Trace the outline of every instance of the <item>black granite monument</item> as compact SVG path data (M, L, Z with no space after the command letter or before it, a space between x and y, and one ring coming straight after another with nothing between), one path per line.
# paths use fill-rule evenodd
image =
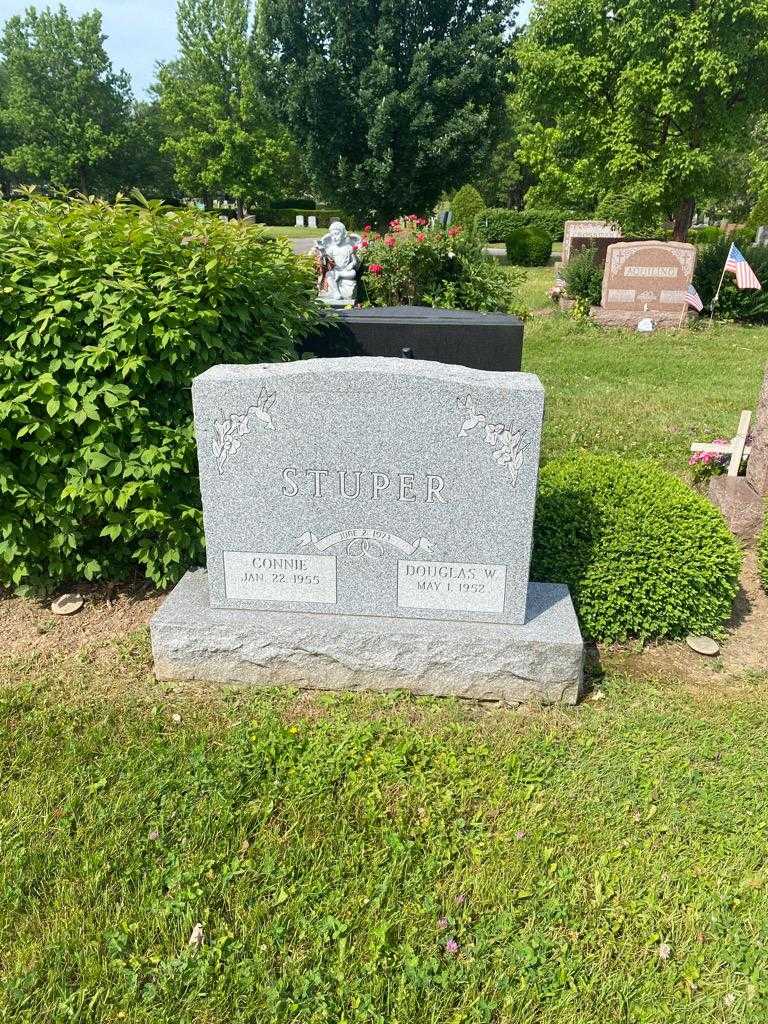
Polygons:
M345 309L319 333L304 340L299 346L300 354L319 357L382 356L410 358L435 361L477 369L507 372L521 371L523 324L517 317L499 313L486 313L415 306L364 309Z

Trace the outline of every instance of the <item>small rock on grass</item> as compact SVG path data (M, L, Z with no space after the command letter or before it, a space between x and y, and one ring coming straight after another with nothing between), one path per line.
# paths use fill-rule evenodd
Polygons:
M686 638L687 645L694 651L699 654L707 656L715 656L720 653L720 648L718 643L711 637L694 635L691 635Z
M84 605L84 599L80 593L66 593L61 595L53 601L50 607L52 612L57 615L71 615L81 610Z

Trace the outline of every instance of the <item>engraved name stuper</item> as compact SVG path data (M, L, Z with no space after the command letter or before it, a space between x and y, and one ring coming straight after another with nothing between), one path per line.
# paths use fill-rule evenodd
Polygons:
M285 497L294 497L304 493L314 498L339 497L348 499L377 500L387 498L410 503L420 502L448 504L444 495L445 481L443 476L428 474L418 477L412 473L391 474L377 471L356 471L313 469L301 470L297 467L285 467L282 472L282 483L281 494Z

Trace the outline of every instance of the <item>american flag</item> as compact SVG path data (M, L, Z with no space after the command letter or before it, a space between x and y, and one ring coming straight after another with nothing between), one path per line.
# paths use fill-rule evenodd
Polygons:
M703 310L703 303L697 291L693 285L689 283L687 290L686 297L686 301L689 306L700 312Z
M754 272L739 249L732 243L729 251L724 270L735 274L736 278L736 284L739 289L751 289L762 290L762 287Z

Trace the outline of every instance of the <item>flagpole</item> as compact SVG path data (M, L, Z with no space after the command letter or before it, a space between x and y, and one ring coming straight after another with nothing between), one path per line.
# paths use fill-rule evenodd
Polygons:
M724 265L719 284L711 304L711 310L710 323L712 323L714 315L715 306L719 300L719 296L726 271L727 262L731 251L730 249Z

